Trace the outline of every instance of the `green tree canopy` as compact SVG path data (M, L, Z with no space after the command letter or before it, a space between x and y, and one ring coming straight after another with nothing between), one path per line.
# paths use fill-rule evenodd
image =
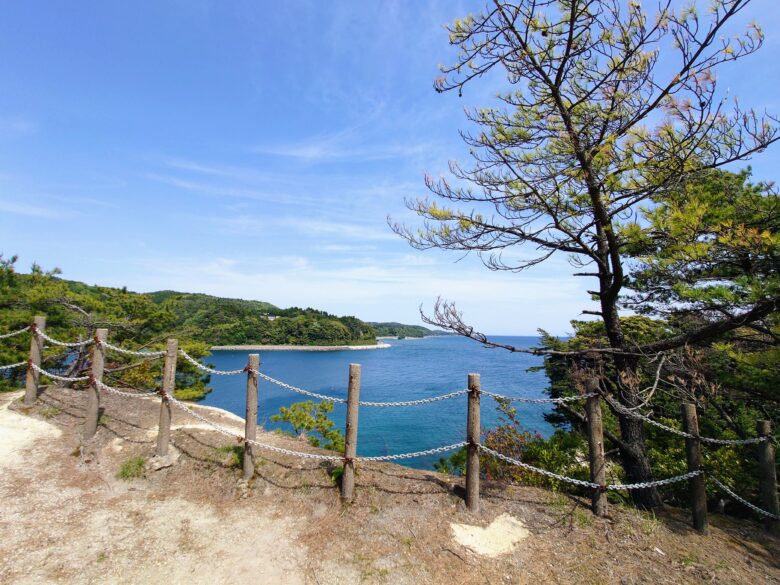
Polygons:
M645 227L634 219L688 181L760 152L778 139L777 119L720 99L716 69L754 53L763 43L763 33L756 23L737 34L729 26L751 0L713 0L701 15L695 4L661 3L653 13L634 0L492 0L482 12L457 20L449 27L450 43L460 50L454 65L442 67L443 76L435 82L438 91L463 90L490 72L502 72L506 81L498 105L469 109L468 116L476 131L462 133L473 157L470 166L451 163L453 179L425 180L435 199L410 200L407 205L423 219L422 227L392 226L412 245L420 249L439 248L476 253L490 269L521 271L562 253L574 265L576 275L595 279L589 293L599 308L584 310L602 321L609 345L599 352L612 355L612 376L602 381L629 408L642 402L637 382L638 354L679 347L691 341L710 339L773 313L780 301L777 295L737 307L745 311L720 315L717 321L694 322L677 336L638 348L627 339L618 310L631 274L625 247L643 238L636 233ZM622 458L629 482L645 482L653 477L640 422L621 416ZM438 302L428 322L493 346L524 350L492 341L466 324L452 303ZM654 489L632 491L636 503L648 507L662 503Z

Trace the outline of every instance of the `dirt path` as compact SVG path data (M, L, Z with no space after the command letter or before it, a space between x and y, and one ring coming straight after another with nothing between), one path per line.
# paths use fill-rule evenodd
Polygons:
M85 400L83 390L51 389L43 392L35 406L26 410L18 400L20 393L0 395L0 583L12 585L48 583L101 584L277 584L346 585L362 583L418 584L661 583L780 583L777 541L766 536L757 524L714 516L712 534L704 538L689 530L687 514L670 509L658 517L613 505L609 520L594 519L578 500L537 489L485 485L482 512L476 517L465 510L456 478L387 464L360 464L356 503L343 507L330 477L331 464L270 454L258 461L256 478L241 482L235 443L177 412L174 418L173 442L180 455L176 464L136 479L117 479L117 473L130 459L153 455L159 405L155 399L106 399L97 437L83 445L80 439ZM200 408L200 414L241 432L237 417L215 409ZM272 433L259 433L260 441L298 450L311 449L300 442Z
M305 583L301 567L304 551L294 543L300 521L294 517L277 518L271 510L248 507L238 510L226 510L200 502L196 503L180 497L161 499L142 484L127 484L91 465L58 441L64 432L56 426L7 409L11 401L22 394L1 395L0 416L0 497L3 503L0 519L2 558L0 583L35 584L52 582L152 584L281 583L293 585ZM76 459L76 476L61 473ZM124 448L115 440L108 448L118 452Z

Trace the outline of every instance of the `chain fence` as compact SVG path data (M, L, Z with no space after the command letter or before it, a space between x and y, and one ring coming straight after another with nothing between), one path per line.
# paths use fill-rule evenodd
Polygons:
M357 457L356 460L361 461L389 461L419 457L435 454L447 452L459 449L466 446L468 442L460 442L443 446L422 451L408 453L379 456L369 456Z
M64 347L83 347L94 343L94 339L90 339L82 341L76 342L64 342L56 339L39 330L38 328L33 327L32 330L33 334L47 341L52 344Z
M30 330L30 325L19 330L11 332L4 334L0 334L0 339L5 339L14 337Z
M94 380L93 382L98 389L107 393L123 397L136 398L145 398L159 395L157 391L139 390L132 392L124 391L110 386L98 380Z
M446 400L467 394L469 391L464 389L441 395L427 398L409 401L385 402L359 401L359 406L376 407L399 407L414 406Z
M704 470L698 470L670 478L632 484L612 484L602 485L552 472L529 464L503 454L480 444L478 449L498 459L552 479L586 488L615 491L655 488L687 480L703 474ZM327 455L291 450L253 440L246 439L235 431L222 426L201 415L181 401L167 394L163 397L179 410L200 421L222 434L265 450L287 455L316 460L344 461L344 455ZM616 412L645 422L665 431L684 438L697 439L705 443L721 445L742 445L755 444L770 439L766 436L743 439L722 439L697 436L662 423L648 416L629 409L605 397L606 401ZM24 361L0 366L0 372L27 365L39 374L60 382L80 382L89 380L102 392L128 398L143 398L157 396L162 392L137 390L131 392L118 389L93 379L91 375L69 377L53 373L31 362ZM337 403L346 403L347 399L311 392L276 379L256 370L250 370L246 367L235 370L220 370L207 367L180 348L182 357L200 370L211 374L227 376L251 372L269 382L291 391L310 397ZM421 451L377 456L354 457L355 461L393 461L444 453L465 447L469 443L460 442ZM559 398L529 398L508 396L484 390L480 392L497 400L535 404L561 404L586 399L599 394L595 393ZM467 394L469 390L459 390L447 394L416 400L392 402L360 401L359 406L376 407L400 407L420 405L446 400ZM0 339L10 338L28 331L55 345L73 348L86 346L96 341L91 339L77 342L65 342L56 339L31 326L6 334L0 335ZM733 491L716 477L708 475L709 479L721 490L749 509L768 518L780 520L780 516L759 508ZM103 348L129 355L157 358L165 356L166 351L130 350L102 341L98 341Z
M166 352L164 351L136 350L129 350L112 344L104 340L98 342L101 347L120 353L127 355L146 357L152 357L157 358L165 356Z
M246 372L247 368L245 367L241 369L233 370L219 370L207 367L191 356L181 348L177 351L187 361L197 368L210 374L226 376L241 374Z
M685 438L697 439L705 443L720 445L742 445L755 444L768 440L767 435L745 439L725 439L697 436L662 423L648 416L626 408L604 396L606 401L616 412L645 422L672 434ZM530 398L504 395L484 390L479 392L498 400L531 404L561 404L583 400L600 394L596 392L573 396L554 398ZM445 394L428 398L406 401L387 402L371 401L359 401L359 406L372 407L404 407L421 405L451 399L468 393L468 390L459 390ZM348 401L344 398L316 393L281 381L256 370L251 370L259 377L278 386L296 393L321 400L344 404ZM86 340L78 342L64 342L51 337L33 326L0 336L0 339L17 335L29 330L48 342L65 347L81 347L91 344L95 340ZM250 371L247 367L234 370L219 370L205 366L182 349L178 349L179 354L196 368L209 374L225 376L237 375ZM129 350L105 341L98 341L102 347L128 355L157 358L165 356L166 351ZM68 378L45 372L45 375L61 381L82 381L88 377ZM0 367L0 371L17 367L25 363L21 362Z
M345 459L343 455L326 455L290 450L253 440L246 439L235 431L224 427L199 414L182 402L167 394L166 399L176 407L189 415L213 428L218 432L241 442L246 442L259 448L297 457L322 460L341 461ZM404 453L379 456L366 456L354 457L355 461L388 461L413 458L450 451L465 446L465 442L453 444L417 452Z
M273 378L261 372L257 371L257 375L262 379L274 384L278 386L296 393L307 396L336 403L347 403L346 399L311 392Z
M559 481L593 489L603 489L613 491L644 489L662 486L682 481L701 475L704 471L698 470L670 478L648 482L643 482L632 484L608 484L603 486L589 481L573 478L559 474L540 468L531 465L508 456L480 444L479 449L503 461L539 474Z
M401 407L422 405L449 399L462 395L467 394L469 390L459 390L453 392L428 398L408 401L386 402L364 401L358 401L359 406L372 407ZM343 398L315 393L278 380L258 371L254 370L260 378L276 385L296 393L307 396L336 403L346 404L347 400Z
M11 364L0 366L0 371L6 370L10 370L21 366L25 366L27 365L27 361L22 361L24 362L20 362L13 364Z
M761 515L776 520L780 520L780 516L769 512L760 508L738 495L730 489L723 483L715 477L709 474L708 478L727 494L748 508Z
M562 404L582 400L599 395L599 393L595 392L580 395L555 398L537 398L515 397L508 396L495 393L484 390L480 390L480 393L491 397L497 400L533 404Z
M43 369L33 363L29 363L29 366L38 373L47 377L54 380L64 382L71 382L86 381L90 379L90 376L73 377L69 377L58 375Z
M607 403L618 412L635 419L644 421L656 427L678 436L686 438L697 439L705 443L724 445L745 445L759 443L769 439L765 436L743 439L722 439L698 436L672 427L659 422L646 415L628 409L616 403L612 400L606 399Z

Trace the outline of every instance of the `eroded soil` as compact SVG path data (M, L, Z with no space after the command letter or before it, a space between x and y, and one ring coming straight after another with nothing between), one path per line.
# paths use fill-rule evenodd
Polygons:
M613 506L608 519L592 518L584 502L538 489L484 485L481 513L472 516L464 507L458 478L386 464L360 464L356 502L344 507L330 476L331 464L263 452L254 479L243 482L228 438L175 410L173 441L179 457L175 464L135 479L117 479L122 464L137 456L150 460L154 454L159 405L156 399L102 398L103 414L97 436L82 445L81 434L86 396L81 390L43 388L35 407L23 408L19 393L0 395L0 582L10 584L55 583L273 584L432 583L450 584L591 583L780 583L780 547L758 524L713 515L711 535L701 536L692 531L684 511L666 510L656 516ZM486 527L506 512L530 532L509 552L493 557L478 554L453 539L452 523ZM258 432L258 441L298 450L313 451L307 444L277 434ZM197 406L200 413L241 433L242 425L236 416Z

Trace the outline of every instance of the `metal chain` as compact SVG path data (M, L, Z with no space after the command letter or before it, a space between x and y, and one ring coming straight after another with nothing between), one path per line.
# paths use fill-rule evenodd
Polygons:
M336 403L346 403L347 401L341 398L319 394L302 389L273 378L259 371L253 370L259 377L267 381L294 392L311 397Z
M704 470L695 470L682 475L650 482L642 482L634 484L611 484L607 486L607 490L624 490L645 489L654 487L658 487L678 482L684 481L703 474Z
M228 375L233 375L242 374L248 370L245 368L234 370L216 370L203 365L197 360L188 354L182 349L178 349L179 353L189 362L197 368L210 374L227 376Z
M480 449L492 455L497 458L512 464L557 480L593 489L604 489L613 491L624 490L644 489L661 486L689 479L703 473L702 470L693 471L686 474L670 478L648 482L644 482L633 484L611 484L604 486L591 482L568 477L546 470L531 465L509 457L482 445L478 445Z
M77 342L66 342L58 340L50 336L36 328L33 328L34 335L38 336L43 339L55 345L66 347L83 347L94 343L94 339L89 339Z
M656 427L681 437L688 438L695 438L694 435L678 429L668 426L653 419L648 416L639 413L625 408L612 401L607 401L611 406L620 413L635 419L644 421Z
M647 416L631 410L627 409L613 401L607 401L611 406L620 413L633 418L644 421L656 427L676 435L686 438L696 438L705 443L727 445L740 445L760 443L768 439L764 436L746 439L720 439L708 437L698 437L692 434L663 424Z
M182 402L169 395L166 397L172 404L189 415L213 428L218 432L222 434L243 442L245 441L244 437L237 433L218 424L199 414L187 406ZM255 440L245 440L250 444L264 449L281 453L305 458L323 460L343 460L343 456L314 454L289 450L262 443Z
M95 341L93 339L89 339L84 341L76 342L64 342L53 338L41 331L37 327L32 329L34 335L36 335L49 342L55 345L66 347L81 347L86 346L93 343Z
M439 447L417 452L380 456L371 456L357 457L354 459L361 461L388 461L413 458L433 454L446 452L461 448L467 445L469 443L463 442L453 444Z
M0 366L0 371L14 369L14 368L22 366L27 365L28 362L24 361L23 362L19 362L14 364L11 364Z
M294 451L278 447L262 443L255 440L247 440L248 443L259 448L276 452L283 454L305 458L321 460L342 461L344 456L314 454Z
M498 400L503 400L533 404L548 404L550 403L559 404L581 400L600 395L596 392L580 395L556 398L541 398L537 399L520 397L512 397L490 392L485 390L481 390L480 393L490 396Z
M19 330L12 332L4 334L0 334L0 339L4 339L13 337L30 330L30 325Z
M168 400L178 408L223 434L251 444L260 448L284 454L300 457L314 459L340 461L344 460L343 455L322 455L290 450L270 445L254 440L246 440L240 435L200 415L180 401L168 395ZM418 452L379 456L354 457L355 461L387 461L410 458L449 451L463 447L466 443L463 442Z
M110 350L128 355L147 357L162 357L166 355L166 351L154 351L142 350L138 351L130 350L111 344L108 341L100 340L99 345Z
M736 445L753 444L760 443L764 441L769 439L770 437L762 436L742 440L736 439L721 439L706 437L699 437L700 440L704 442L713 444L732 445Z
M134 398L153 396L159 394L155 391L149 391L127 392L109 386L98 380L94 380L94 384L98 387L97 388L108 393L120 396Z
M479 449L486 452L495 457L509 463L529 470L554 479L572 484L595 489L600 487L598 484L583 480L580 480L557 474L553 472L536 467L505 455L491 449L485 446L479 444Z
M741 497L735 493L715 477L709 474L709 479L713 481L717 486L729 495L750 509L766 517L771 518L776 520L780 520L780 516L769 512L758 507Z
M445 400L468 393L467 389L454 392L434 397L410 401L388 402L358 401L360 406L373 407L396 407L413 406ZM267 381L294 392L311 397L336 403L346 403L347 399L311 392L303 389L283 382L258 371L253 370L263 379Z
M460 390L454 392L429 398L408 401L390 402L381 402L359 401L359 406L376 407L398 407L413 406L435 402L450 399L462 395L467 394L469 390Z
M85 381L90 379L90 376L74 377L66 377L51 373L41 368L33 363L28 364L37 372L42 375L46 376L52 379L59 381L68 382Z

